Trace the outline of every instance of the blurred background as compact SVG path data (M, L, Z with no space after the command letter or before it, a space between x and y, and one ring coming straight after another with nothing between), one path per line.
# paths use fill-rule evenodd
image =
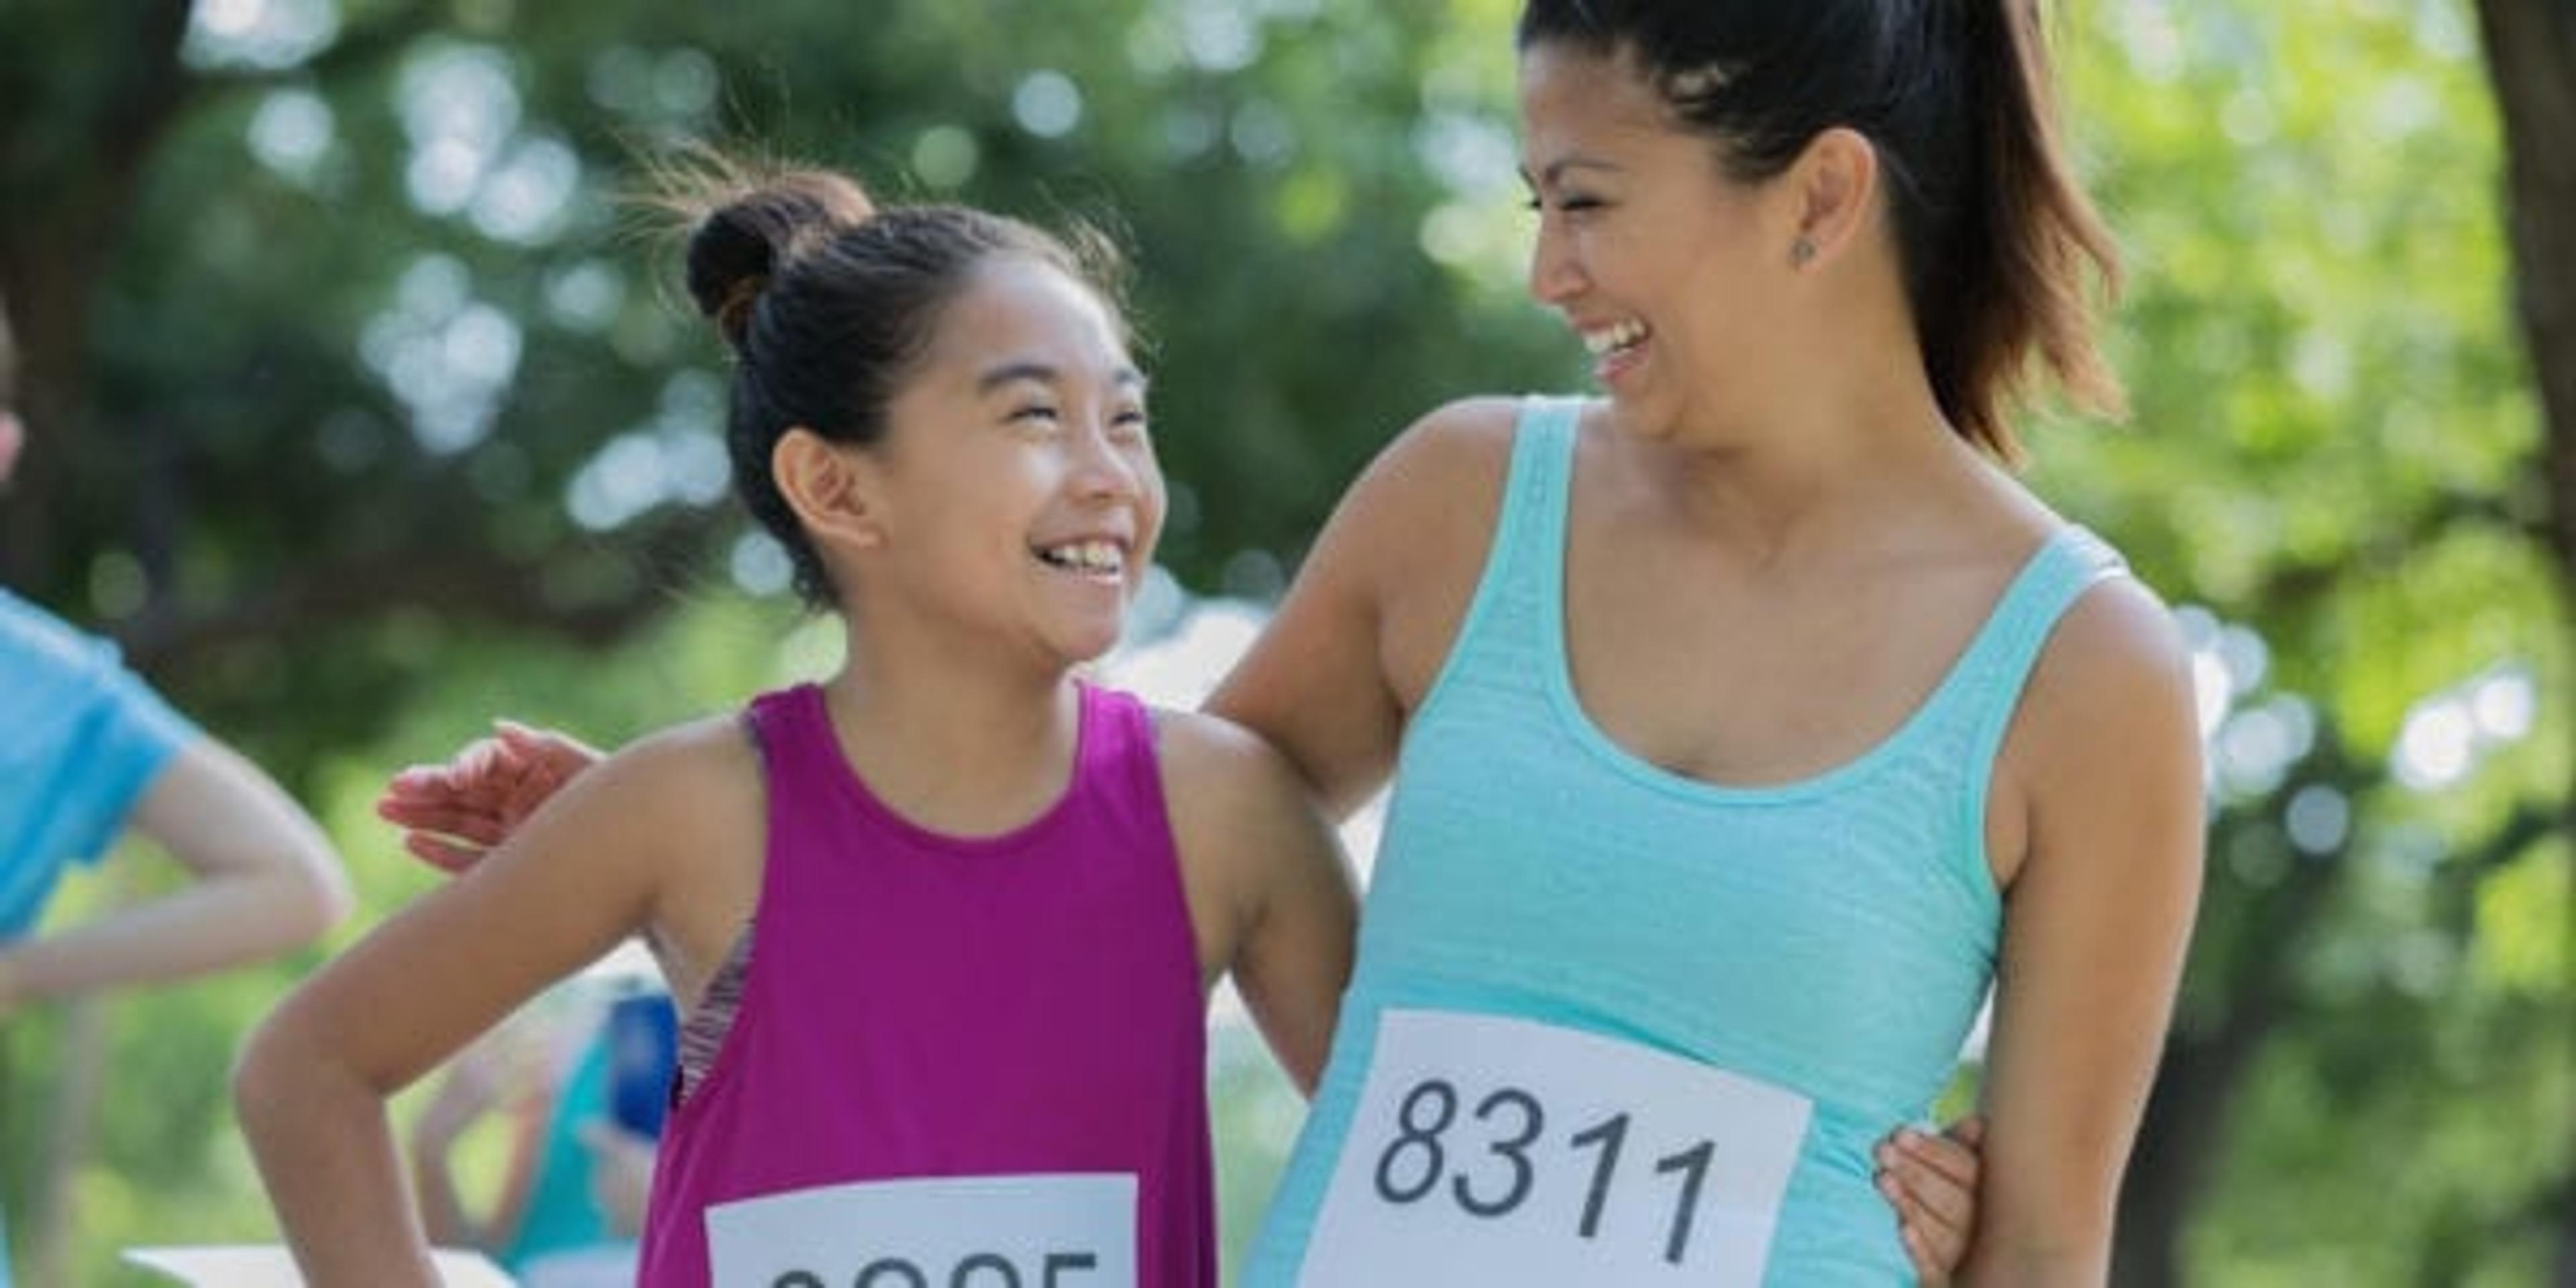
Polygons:
M673 284L673 254L625 208L641 150L680 136L739 141L856 170L884 192L1106 224L1131 245L1174 513L1159 575L1114 672L1184 701L1247 639L1344 483L1408 419L1457 393L1581 388L1580 346L1524 300L1508 0L769 0L716 5L445 0L0 0L0 278L30 450L0 506L0 583L124 645L135 667L294 787L348 853L363 908L338 944L435 881L366 809L392 768L445 755L501 712L610 743L829 667L836 642L790 610L784 563L726 497L717 348ZM2215 791L2209 883L2183 1001L2123 1202L2120 1285L2576 1285L2576 884L2570 880L2570 594L2576 562L2576 7L2559 0L2076 0L2053 7L2071 137L2132 269L2111 350L2134 395L2126 426L2033 416L2033 482L2067 514L2106 533L2179 608L2197 653ZM11 1017L0 1037L0 1194L26 1283L125 1284L118 1248L275 1237L222 1092L236 1038L316 957L198 985ZM1213 1044L1229 1251L1246 1237L1302 1110L1237 1020ZM178 878L142 854L73 889L63 919Z

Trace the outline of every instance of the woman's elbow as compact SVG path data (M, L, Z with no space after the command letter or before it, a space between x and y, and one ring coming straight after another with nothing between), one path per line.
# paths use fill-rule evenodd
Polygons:
M2109 1242L2107 1224L2075 1219L2048 1226L2005 1220L1982 1220L1969 1255L1956 1280L1965 1288L2099 1288L2109 1281Z

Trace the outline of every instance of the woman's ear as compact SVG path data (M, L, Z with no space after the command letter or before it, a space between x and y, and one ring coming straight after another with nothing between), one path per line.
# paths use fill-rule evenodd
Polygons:
M773 447L770 464L773 479L786 502L818 546L866 550L884 543L884 496L881 471L866 451L827 440L801 425L788 430Z
M1829 263L1851 245L1868 223L1875 202L1879 173L1877 151L1865 136L1847 126L1826 129L1811 140L1792 167L1787 184L1796 225L1785 253L1795 267Z

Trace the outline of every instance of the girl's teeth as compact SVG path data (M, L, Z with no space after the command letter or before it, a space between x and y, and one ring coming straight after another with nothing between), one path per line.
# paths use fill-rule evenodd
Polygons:
M1075 543L1053 548L1046 552L1049 561L1065 567L1088 572L1115 573L1123 571L1123 552L1112 542L1093 542Z

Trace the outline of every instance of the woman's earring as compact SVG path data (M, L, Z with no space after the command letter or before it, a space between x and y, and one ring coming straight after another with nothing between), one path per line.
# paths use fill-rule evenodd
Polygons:
M1804 235L1799 235L1792 243L1790 260L1794 268L1803 268L1814 260L1818 252L1818 248L1812 239Z

